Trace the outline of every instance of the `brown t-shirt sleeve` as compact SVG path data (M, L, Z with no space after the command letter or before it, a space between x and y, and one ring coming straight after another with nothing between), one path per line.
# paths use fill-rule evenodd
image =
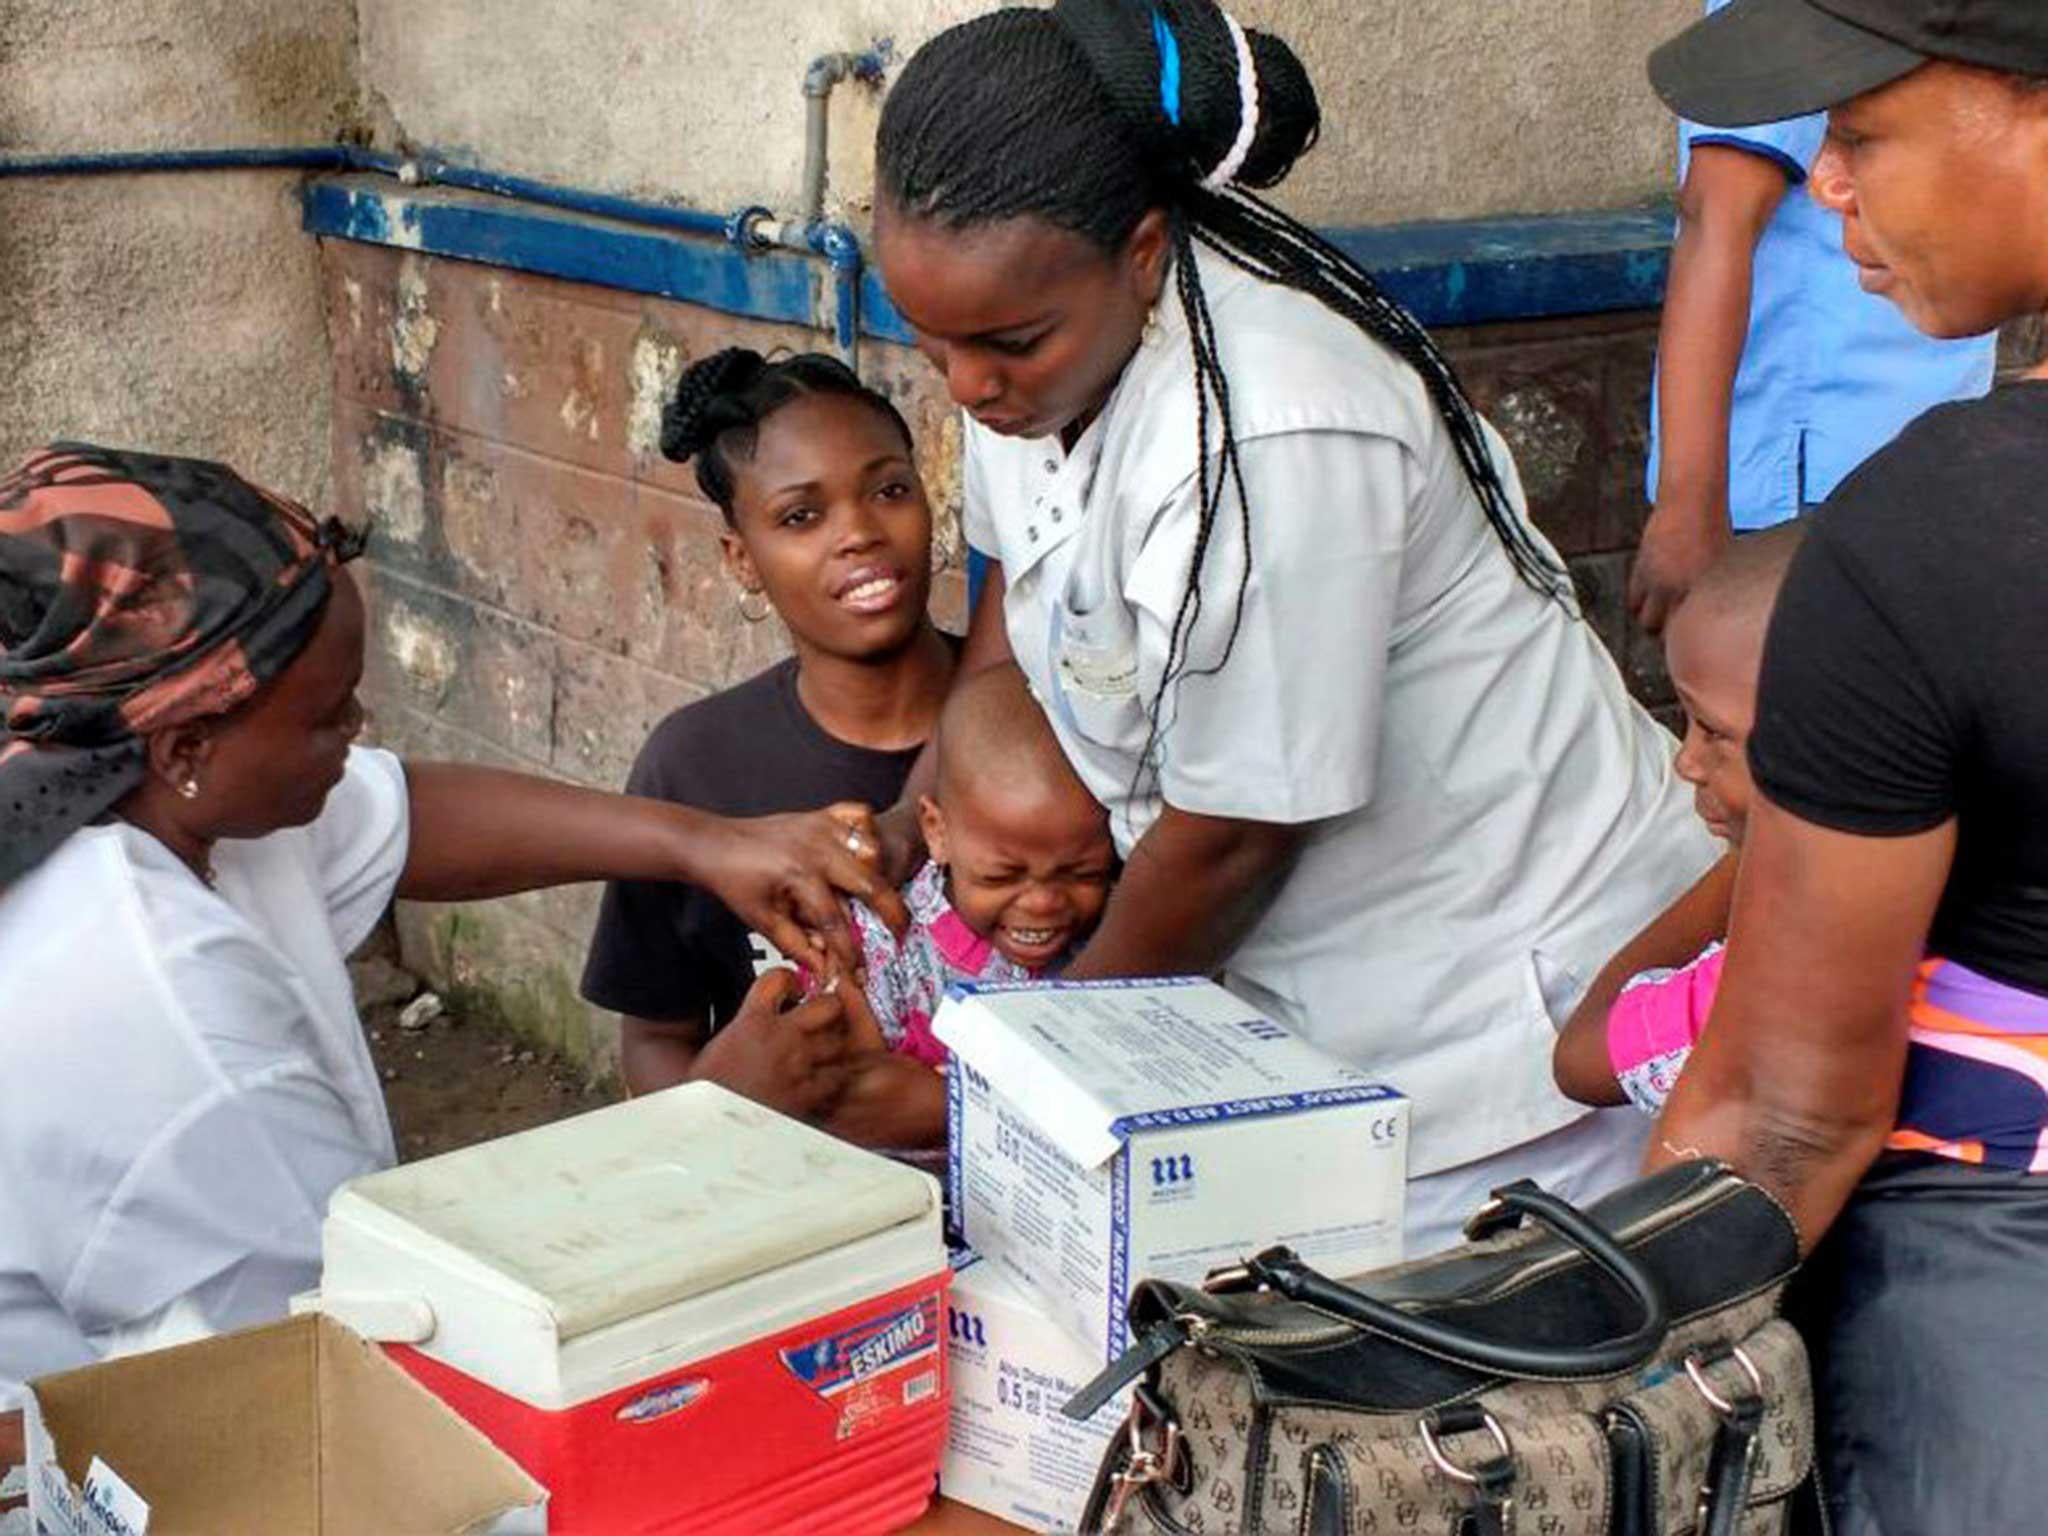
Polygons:
M730 1018L754 977L749 931L720 900L701 887L670 882L616 881L606 885L582 980L582 995L593 1004L628 1015L657 1020L705 1019L713 1029ZM682 719L674 716L650 735L629 776L625 792L697 807L719 798L699 782Z

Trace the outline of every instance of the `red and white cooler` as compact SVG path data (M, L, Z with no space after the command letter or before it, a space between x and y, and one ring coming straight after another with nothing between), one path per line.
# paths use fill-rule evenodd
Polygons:
M929 1501L949 1421L944 1309L949 1279L937 1184L923 1173L845 1144L709 1084L693 1084L352 1182L334 1195L324 1229L324 1278L315 1305L371 1338L550 1490L543 1523L515 1529L565 1533L767 1536L782 1532L887 1533L913 1521Z

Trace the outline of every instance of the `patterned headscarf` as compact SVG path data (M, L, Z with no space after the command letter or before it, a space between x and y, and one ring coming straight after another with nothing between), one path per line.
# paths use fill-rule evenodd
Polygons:
M360 535L246 482L224 465L60 442L33 454L0 484L0 889L35 867L73 833L105 813L144 779L146 733L231 712L287 666L310 640L332 589L328 566L360 551Z

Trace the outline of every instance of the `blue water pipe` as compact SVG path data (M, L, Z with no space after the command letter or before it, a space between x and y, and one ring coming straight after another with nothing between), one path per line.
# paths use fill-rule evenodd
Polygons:
M724 242L746 251L782 248L822 259L833 275L835 341L850 363L857 363L861 278L867 262L858 236L849 226L817 217L782 220L767 208L755 206L724 215L563 186L425 155L404 156L347 144L0 156L0 178L74 176L280 169L333 173L370 172L390 176L408 185L438 185ZM855 77L866 78L866 56L852 56L864 66Z
M398 159L346 144L307 146L280 146L161 151L126 151L62 154L0 155L0 177L54 177L107 174L265 169L296 169L316 171L378 170L396 174Z

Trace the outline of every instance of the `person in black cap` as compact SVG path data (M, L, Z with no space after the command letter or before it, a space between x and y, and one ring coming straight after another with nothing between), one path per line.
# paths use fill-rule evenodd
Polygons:
M2013 1532L2040 1528L2033 1461L2048 1429L2048 1066L2048 631L2040 564L2048 549L2048 367L1984 399L1931 409L1843 484L1814 518L1771 622L1749 755L1756 788L1723 986L1711 1021L1661 1123L1659 1161L1702 1153L1726 1156L1785 1199L1813 1250L1802 1298L1817 1361L1831 1510L1847 1533ZM2038 0L1736 0L1653 54L1650 78L1668 104L1695 121L1732 126L1827 108L1830 138L1811 174L1811 193L1838 212L1862 281L1932 336L1975 335L2048 307L2048 5Z

